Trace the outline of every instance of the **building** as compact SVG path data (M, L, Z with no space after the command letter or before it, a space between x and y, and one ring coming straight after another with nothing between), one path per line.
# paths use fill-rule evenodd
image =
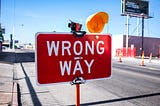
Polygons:
M152 56L156 57L160 57L160 38L148 37L144 37L143 40L143 48L145 56L150 56L150 53L152 53ZM132 52L135 52L135 56L140 56L142 53L142 37L140 36L129 36L128 39L128 48L132 50L134 47L135 51ZM120 49L123 51L123 54L125 54L124 51L124 48L126 48L126 36L124 35L116 35L112 37L113 42L112 46L113 48L112 53L113 51L113 56L116 56L116 52L119 48Z

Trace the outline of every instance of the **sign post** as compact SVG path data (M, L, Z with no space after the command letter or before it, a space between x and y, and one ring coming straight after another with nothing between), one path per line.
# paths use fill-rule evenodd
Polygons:
M85 82L85 81L82 77L78 77L74 79L71 83L73 86L73 84L76 85L76 90L75 88L76 94L76 96L75 94L76 98L76 106L80 106L80 84L86 83Z
M71 33L37 33L36 38L36 54L35 52L36 58L37 80L38 84L50 84L66 82L71 82L72 86L74 83L76 86L76 106L80 106L80 84L84 83L87 80L101 79L108 78L111 76L111 36L108 34L86 34L82 37L78 37L74 35Z
M80 106L80 84L76 84L76 106Z

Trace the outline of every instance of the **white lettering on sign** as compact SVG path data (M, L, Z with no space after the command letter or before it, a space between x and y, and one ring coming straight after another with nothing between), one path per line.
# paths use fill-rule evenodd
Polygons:
M85 49L86 47L85 54L88 55L89 50L93 56L94 54L94 42L93 40L90 46L89 42L86 42L86 43L85 47L86 45Z
M79 70L82 75L83 73L82 68L79 60L77 60L74 68L73 75L75 75L75 73Z
M58 56L74 55L77 56L72 59L74 60L69 60L61 61L60 59L59 64L59 65L62 77L63 76L64 76L66 72L66 75L74 75L78 72L80 72L80 74L84 74L84 72L83 68L81 64L83 63L87 68L87 74L90 74L91 72L91 67L93 66L94 60L95 59L89 60L84 59L86 58L81 57L82 53L84 53L86 55L90 54L93 55L96 53L100 55L102 55L103 54L105 50L104 46L104 42L102 41L96 41L98 42L90 41L92 42L86 41L82 44L82 42L80 41L75 41L72 45L70 41L46 41L48 53L48 56L53 56L51 55ZM73 70L72 72L70 71ZM63 50L60 50L61 49ZM74 52L71 52L72 51Z
M55 42L52 42L50 46L50 44L48 40L47 43L48 55L51 56L52 55L52 51L54 48L54 52L56 56L58 55L59 43L59 41L58 41L56 46Z
M76 41L73 46L73 48L75 55L78 55L82 54L83 47L81 42L80 41ZM81 50L77 51L76 49L77 45L79 45L79 49Z
M85 51L85 55L88 55L89 53L90 52L93 56L95 52L96 52L101 55L102 54L104 53L104 46L103 48L104 42L102 41L98 41L96 45L94 41L91 42L91 44L87 41L85 41L85 46L84 44L83 46L81 41L75 41L73 45L73 48L71 46L71 42L69 41L47 41L46 44L47 42L48 55L51 56L54 54L52 53L53 51L55 56L62 55L62 56L67 55L73 55L71 54L71 50L72 48L75 56L76 55L81 55L83 51ZM59 54L59 49L61 45L62 51L61 49L61 54ZM94 51L94 46L96 46L96 51ZM85 49L83 47L84 45ZM78 49L77 47L78 45ZM103 46L100 46L101 45Z
M63 77L66 71L67 75L71 75L71 69L72 63L74 65L71 60L69 61L59 61L61 73L61 74ZM81 65L80 60L76 60L76 62L74 68L73 75L75 75L77 71L81 71L80 72L82 75L84 73ZM91 72L91 66L93 65L94 59L93 59L89 62L86 60L84 60L84 62L86 65L88 69L88 74L92 73Z
M96 49L98 54L103 54L104 52L104 47L101 47L100 49L100 44L103 44L104 46L104 42L103 41L99 41L97 44L97 45Z
M90 71L92 65L94 61L94 60L93 58L89 64L87 60L84 60L84 61L86 64L88 68L88 73L92 73Z
M67 51L68 55L71 55L70 51L71 43L68 41L62 41L62 56L64 56L65 49ZM58 40L58 42L59 42L59 41Z
M59 63L60 63L61 74L63 77L66 69L68 75L70 75L71 65L72 61L69 61L69 63L66 61L65 60L63 64L61 60Z

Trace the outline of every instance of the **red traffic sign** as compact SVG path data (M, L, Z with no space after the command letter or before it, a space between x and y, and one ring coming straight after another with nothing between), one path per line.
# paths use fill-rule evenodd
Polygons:
M37 33L36 36L36 60L37 76L37 80L39 84L48 84L52 83L69 82L73 81L76 77L81 77L85 80L89 80L96 79L106 78L110 77L111 73L111 36L107 34L87 34L83 37L76 37L71 33Z

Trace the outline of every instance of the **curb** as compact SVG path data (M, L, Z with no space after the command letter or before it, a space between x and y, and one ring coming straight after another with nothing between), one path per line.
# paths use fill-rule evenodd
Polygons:
M15 82L13 82L12 97L12 104L11 102L12 106L18 106L18 98L17 87L17 83Z

